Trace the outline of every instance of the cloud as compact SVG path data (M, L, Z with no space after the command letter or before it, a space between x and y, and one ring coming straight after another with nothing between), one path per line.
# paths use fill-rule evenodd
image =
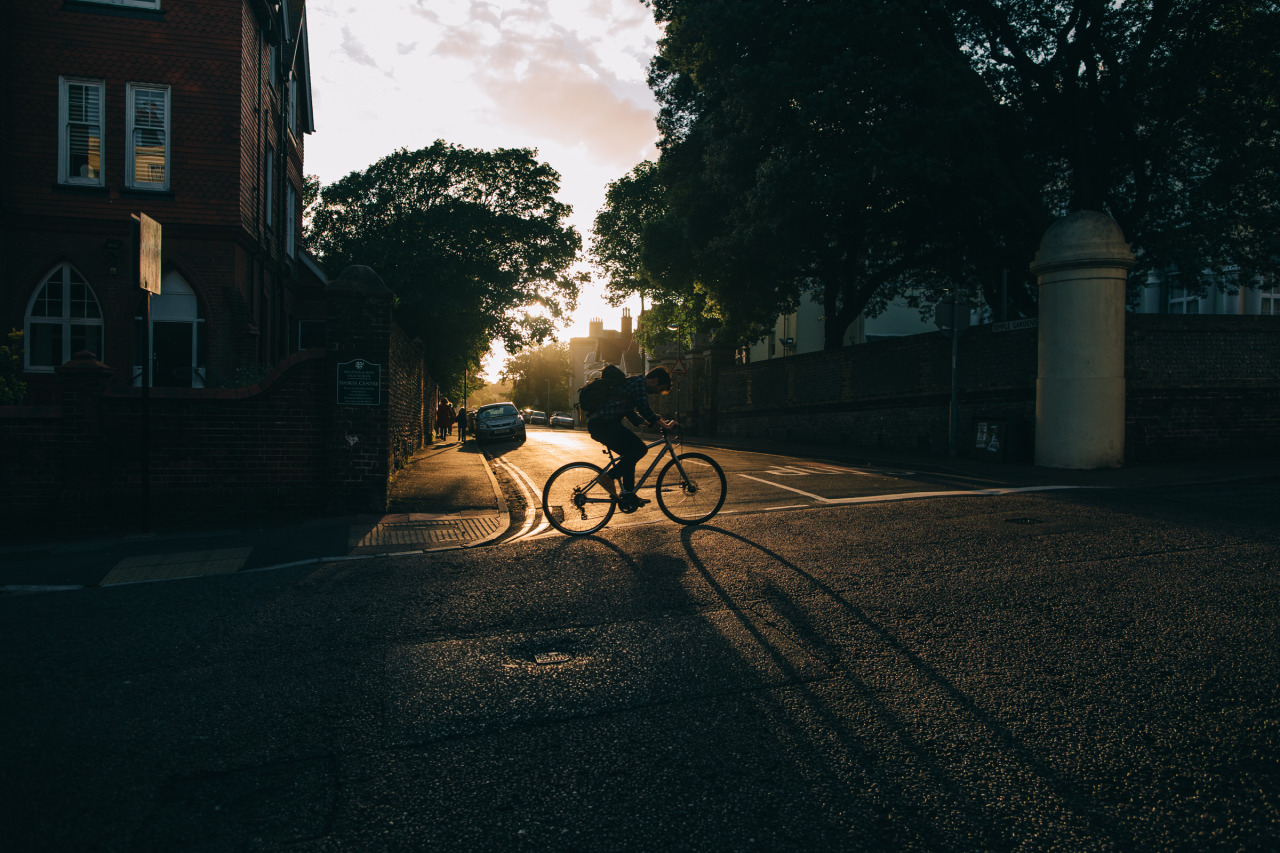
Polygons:
M644 81L644 60L635 49L617 45L619 34L633 44L635 29L646 21L629 11L619 14L611 3L589 0L583 14L566 23L555 18L546 0L530 0L497 16L494 3L472 0L466 18L444 28L431 52L434 56L469 63L469 78L492 103L487 122L513 126L535 138L584 151L590 158L625 168L651 153L656 134L653 119L655 104Z
M417 42L409 44L397 43L396 47L398 55L406 55L413 52L417 46Z
M339 51L354 62L376 69L380 68L376 61L369 53L361 42L354 36L349 27L344 25L342 29L342 41L339 46Z

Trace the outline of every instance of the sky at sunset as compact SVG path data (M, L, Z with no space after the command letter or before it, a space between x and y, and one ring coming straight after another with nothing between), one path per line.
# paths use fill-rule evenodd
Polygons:
M606 184L624 175L639 161L656 157L655 103L644 79L659 33L649 11L637 0L312 0L307 7L316 132L307 139L306 170L328 184L400 148L419 149L438 139L472 148L529 147L562 175L560 199L574 207L572 221L587 246L592 220L603 203ZM582 294L579 310L561 338L585 334L588 319L599 316L615 329L620 309L607 306L593 286ZM485 365L491 374L501 365L492 361Z

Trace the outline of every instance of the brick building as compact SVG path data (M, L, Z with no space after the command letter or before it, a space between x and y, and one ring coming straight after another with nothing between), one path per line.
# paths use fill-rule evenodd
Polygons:
M190 388L246 386L291 353L317 342L323 334L323 272L300 250L304 139L313 130L305 10L303 0L33 0L2 4L3 51L0 96L0 325L25 330L24 376L32 404L47 400L57 367L86 349L111 368L116 388L140 384L148 339L152 348L153 385ZM145 213L163 227L162 294L151 299L151 328L144 328L144 298L136 283L133 214Z

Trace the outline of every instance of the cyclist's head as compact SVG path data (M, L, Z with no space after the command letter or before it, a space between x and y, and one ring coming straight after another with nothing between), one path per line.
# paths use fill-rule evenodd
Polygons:
M668 369L662 366L656 366L649 371L646 375L646 380L650 382L655 383L654 390L659 393L666 393L670 391L672 387L672 377Z

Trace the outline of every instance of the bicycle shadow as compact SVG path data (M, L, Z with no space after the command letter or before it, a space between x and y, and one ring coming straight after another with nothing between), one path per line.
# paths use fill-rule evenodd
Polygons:
M1065 779L1006 726L905 643L840 592L779 553L743 535L717 526L697 525L682 529L681 542L688 564L758 645L770 655L775 665L796 675L790 689L803 700L803 713L817 721L817 731L829 733L840 746L836 751L810 734L811 755L823 758L827 775L837 778L853 776L846 784L871 786L885 792L888 805L909 796L893 769L879 770L883 757L830 708L831 698L819 695L814 682L799 677L786 654L771 641L761 624L788 637L830 668L841 681L854 687L853 699L865 705L913 758L915 765L950 800L964 822L963 837L980 838L985 849L1006 847L1008 839L994 826L983 798L935 756L936 747L926 743L904 717L879 697L883 688L867 683L840 644L842 638L832 637L810 614L797 595L768 582L760 588L761 598L750 598L744 606L701 557L694 537L718 536L751 549L813 590L815 599L828 601L881 646L881 650L900 659L921 679L961 713L975 722L1017 763L1036 776L1063 806L1091 830L1131 848L1137 841L1095 803L1089 793ZM801 740L806 737L800 711L775 697L767 698L772 714ZM947 847L956 836L956 824L950 823L944 836L923 839L926 843Z

